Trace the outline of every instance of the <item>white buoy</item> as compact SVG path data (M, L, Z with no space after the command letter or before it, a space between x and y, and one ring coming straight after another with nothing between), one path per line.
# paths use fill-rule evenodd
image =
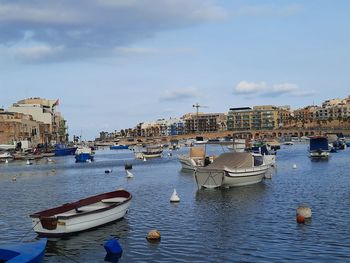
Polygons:
M293 164L292 168L295 169L297 169L297 165L295 164Z
M26 161L27 166L28 165L31 165L32 164L29 159Z
M143 161L146 162L148 160L144 157L143 156Z
M8 164L8 160L6 158L5 163Z
M126 170L127 178L133 178L134 177L133 173L128 170Z
M170 202L180 202L180 199L176 191L176 189L174 189L173 193L170 199Z

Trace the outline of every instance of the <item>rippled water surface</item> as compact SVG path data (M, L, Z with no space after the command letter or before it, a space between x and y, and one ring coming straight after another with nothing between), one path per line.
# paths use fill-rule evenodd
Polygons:
M55 163L47 163L44 159L29 166L22 162L0 163L0 225L1 233L0 244L21 240L28 240L36 236L31 227L31 221L28 214L100 193L114 190L122 187L131 192L133 197L129 212L124 219L91 231L84 232L65 238L50 239L46 249L44 262L104 262L105 252L102 244L111 237L117 237L124 251L119 262L285 262L289 261L310 262L350 262L350 149L333 153L328 161L313 162L307 156L307 145L283 146L277 156L277 166L273 171L273 178L251 186L218 190L199 190L191 173L182 172L175 154L189 151L184 148L170 156L165 153L163 158L144 162L133 158L132 152L128 150L112 151L108 149L97 151L94 163L76 164L73 156L54 158ZM312 209L313 214L312 221L305 225L298 225L295 221L295 209L301 204L308 204ZM150 229L158 229L162 234L161 242L156 244L148 243L145 237ZM132 163L134 178L126 179L124 168L125 162ZM172 204L168 201L175 187L182 201L177 204ZM113 169L112 173L104 174L105 169ZM219 153L221 149L210 149ZM293 164L297 164L297 169L293 169ZM14 175L17 180L12 182Z

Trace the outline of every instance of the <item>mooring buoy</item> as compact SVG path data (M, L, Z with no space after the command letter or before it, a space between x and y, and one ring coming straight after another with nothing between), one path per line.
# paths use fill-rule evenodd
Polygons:
M127 178L133 178L134 177L133 173L128 170L126 170Z
M307 220L311 219L312 213L311 208L307 207L309 206L301 205L303 206L299 206L296 210L296 219L298 223L305 223L305 220Z
M176 189L174 189L172 196L171 194L170 202L180 202L180 199L176 191Z
M156 242L160 241L161 237L160 231L156 230L153 230L149 231L149 232L146 238L149 242Z

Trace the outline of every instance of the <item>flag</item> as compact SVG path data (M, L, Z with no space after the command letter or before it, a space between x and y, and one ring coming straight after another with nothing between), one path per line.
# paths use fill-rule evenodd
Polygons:
M53 107L60 105L59 104L59 100L58 98L52 106Z

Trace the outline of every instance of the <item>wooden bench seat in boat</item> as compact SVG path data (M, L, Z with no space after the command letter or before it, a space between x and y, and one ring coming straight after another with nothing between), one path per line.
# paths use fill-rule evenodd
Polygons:
M101 202L106 203L117 203L122 202L128 199L124 197L114 197L116 198L102 199Z

